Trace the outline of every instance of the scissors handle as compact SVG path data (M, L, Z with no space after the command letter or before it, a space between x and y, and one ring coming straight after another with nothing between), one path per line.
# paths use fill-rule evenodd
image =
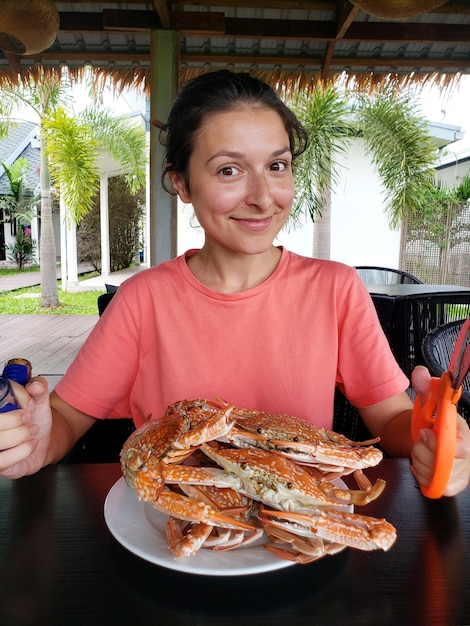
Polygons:
M457 413L456 404L460 398L461 388L455 390L452 385L452 380L449 372L444 372L440 378L431 378L431 395L422 407L419 396L416 397L412 414L412 438L415 443L419 438L419 431L423 428L431 428L435 432L437 440L436 461L433 477L428 487L421 486L422 493L429 498L440 498L443 494L450 476L455 454L457 434Z

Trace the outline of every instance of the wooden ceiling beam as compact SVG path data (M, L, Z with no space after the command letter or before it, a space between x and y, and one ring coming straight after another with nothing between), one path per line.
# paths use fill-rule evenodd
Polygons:
M117 9L103 9L103 26L105 30L127 32L131 31L135 32L142 31L148 31L154 29L162 29L163 25L156 11L142 11L136 10L124 11Z
M227 18L221 13L195 13L175 11L171 13L171 27L186 36L206 34L216 37L227 37L261 39L335 41L338 35L337 27L333 22L321 21L283 20L234 18ZM353 22L342 35L343 40L348 41L418 43L424 42L453 43L468 43L470 39L470 25L421 23ZM104 10L102 14L94 13L64 12L60 14L60 31L78 33L112 31L129 33L149 30L163 27L155 11L136 11Z
M158 15L161 23L164 29L170 29L170 10L168 4L166 0L153 0L153 4Z
M226 19L223 12L200 12L196 13L186 12L178 12L174 11L171 16L171 28L183 35L193 35L198 36L202 35L219 36L226 36L227 32L226 25ZM194 15L198 15L196 20Z
M424 42L435 43L443 43L447 42L456 43L466 43L470 42L470 26L459 24L413 23L406 23L402 22L393 24L381 22L375 22L371 23L363 22L355 22L351 26L343 38L346 41L376 41L400 43L420 43Z
M342 39L352 23L359 10L358 6L354 6L347 0L338 0L337 4L336 21L336 32L335 41L327 41L320 72L321 79L324 83L327 79L331 62L333 57L337 41Z

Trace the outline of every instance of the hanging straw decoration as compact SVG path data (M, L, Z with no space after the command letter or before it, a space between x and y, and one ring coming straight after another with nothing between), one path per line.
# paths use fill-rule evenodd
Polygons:
M384 19L392 20L396 20L413 17L429 12L445 4L449 0L356 0L351 0L351 2L370 15Z
M51 0L0 0L0 49L16 55L26 55L39 53L50 47L56 38L59 27L59 15L55 3Z

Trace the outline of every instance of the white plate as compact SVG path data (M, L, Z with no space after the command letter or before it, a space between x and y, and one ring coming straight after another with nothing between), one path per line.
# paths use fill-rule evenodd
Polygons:
M110 490L105 500L104 515L107 526L117 541L134 554L155 564L174 570L195 574L219 576L232 576L262 573L289 567L295 563L280 558L271 553L260 544L224 552L220 552L209 549L201 549L192 557L175 558L168 548L166 532L167 515L154 509L149 503L138 500L136 491L128 486L125 480L122 476Z

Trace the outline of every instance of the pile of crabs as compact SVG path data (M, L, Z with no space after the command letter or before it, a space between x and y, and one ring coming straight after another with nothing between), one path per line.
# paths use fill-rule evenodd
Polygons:
M139 499L149 502L158 510L168 514L167 537L169 548L177 558L193 555L202 547L225 551L265 539L264 547L279 556L305 564L348 547L362 550L389 549L397 538L395 528L385 520L352 512L354 505L364 505L380 496L386 483L379 479L373 486L361 470L378 464L382 458L382 452L373 445L377 440L354 442L341 435L288 415L276 415L244 410L216 398L214 402L205 400L180 401L170 406L162 419L148 421L125 441L120 457L122 470L128 485L136 490ZM358 489L349 489L339 478L348 474L353 474Z

